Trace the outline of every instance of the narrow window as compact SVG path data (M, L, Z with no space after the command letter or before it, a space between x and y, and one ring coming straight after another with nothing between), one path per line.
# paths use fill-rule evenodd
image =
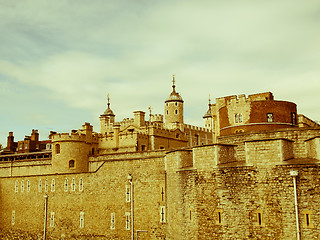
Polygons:
M21 183L21 192L24 192L24 180L22 180Z
M306 225L309 226L310 224L310 215L307 213L305 216L306 221Z
M189 221L192 222L192 211L193 210L189 209Z
M93 156L95 153L95 149L93 147L91 153Z
M40 178L38 188L38 192L42 192L42 180Z
M130 185L126 185L126 202L130 202L131 200Z
M177 106L177 102L175 102L175 106Z
M313 212L309 210L306 210L302 211L302 213L304 217L303 227L308 228L314 228L314 225L312 220L312 216Z
M83 182L82 178L80 178L79 183L79 191L82 192L83 190Z
M84 228L84 212L80 212L80 228Z
M54 212L51 212L50 223L50 227L54 227Z
M125 215L125 222L126 220L125 224L125 228L126 230L130 230L130 212L126 212Z
M167 116L168 114L168 109L166 112Z
M51 192L55 192L55 181L56 180L52 179L51 186Z
M69 163L69 168L74 168L75 166L75 161L74 160L70 160Z
M262 223L262 216L260 212L258 214L258 225L260 225L261 227Z
M238 114L235 114L235 123L238 123L239 121Z
M74 191L75 191L75 187L76 183L75 185L75 179L73 177L72 182L72 186L71 190Z
M25 143L25 149L28 149L28 145L29 144Z
M178 114L178 110L175 110L175 114Z
M164 215L166 215L165 206L161 206L160 209L160 223L165 223L166 216Z
M68 180L66 177L64 184L64 191L67 192L68 190Z
M266 225L264 223L263 214L261 210L257 210L256 212L255 210L255 219L256 217L255 224L257 226L262 226Z
M15 191L17 194L19 187L19 182L20 181L16 180L15 185Z
M22 150L23 147L23 143L20 143L19 146L19 150Z
M115 213L111 213L111 223L110 228L111 230L115 230Z
M146 147L145 145L141 145L141 151L145 151Z
M12 210L12 214L11 221L12 226L16 225L15 224L15 210Z
M217 225L222 225L223 223L223 215L222 217L223 210L221 209L216 209L215 213L216 211L216 220L215 221Z
M267 113L267 122L273 122L273 113Z
M27 192L30 192L30 180L28 180L27 183Z
M56 144L55 147L55 153L58 154L60 153L60 144Z
M49 186L47 178L45 181L45 192L48 192L48 188Z
M161 183L160 181L160 187L159 185L160 189L159 188L160 192L159 190L160 193L160 202L165 202L166 199L165 184L163 180Z

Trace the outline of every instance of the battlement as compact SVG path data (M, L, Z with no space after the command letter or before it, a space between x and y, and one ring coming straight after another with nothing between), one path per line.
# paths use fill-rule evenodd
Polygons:
M186 124L185 123L185 128L187 129L206 132L211 132L211 130L206 128L192 125Z
M63 141L74 142L85 142L88 140L87 135L81 133L75 132L71 132L73 133L59 133L52 135L52 142L59 142ZM98 141L98 134L92 134L92 141Z
M219 98L216 99L216 103L218 107L219 108L223 107L228 104L231 104L241 102L246 102L261 101L274 100L274 97L272 93L270 92L265 92L263 93L253 94L246 96L245 94L235 95L228 96Z
M151 116L151 122L159 122L163 123L163 115L161 114L154 114L152 115Z

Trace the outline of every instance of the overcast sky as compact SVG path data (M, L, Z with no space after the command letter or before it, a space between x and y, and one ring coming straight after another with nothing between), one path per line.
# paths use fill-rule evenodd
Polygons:
M0 0L0 96L1 106L0 129L0 143L6 145L6 138L9 131L14 131L15 140L22 140L25 135L30 135L32 129L39 129L41 139L46 139L50 130L61 132L68 132L72 129L79 129L84 122L89 122L94 125L94 130L99 132L99 116L106 108L106 94L110 92L111 106L118 122L127 117L133 117L133 111L139 110L146 111L151 105L153 113L163 113L164 101L171 91L172 74L176 75L177 91L183 96L185 111L185 123L202 125L202 117L207 109L209 93L213 99L229 95L248 94L269 91L274 93L275 99L292 101L298 104L298 112L306 115L315 120L320 120L319 104L320 100L320 0L271 0L265 1L255 0L165 1L142 0L138 1L84 0L61 0L57 1L37 0L14 1L10 0Z

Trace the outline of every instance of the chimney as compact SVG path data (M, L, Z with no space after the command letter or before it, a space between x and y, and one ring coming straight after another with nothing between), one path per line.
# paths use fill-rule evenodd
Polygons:
M14 151L14 139L13 132L9 132L9 135L7 139L7 149L12 152Z

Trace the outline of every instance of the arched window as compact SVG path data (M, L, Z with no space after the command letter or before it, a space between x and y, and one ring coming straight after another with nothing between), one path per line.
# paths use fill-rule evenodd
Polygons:
M69 163L69 168L74 168L75 166L75 160L70 160Z
M238 114L235 114L235 123L238 123L239 121L239 119Z
M60 153L60 144L56 144L55 147L55 153L58 154Z
M175 114L178 114L178 110L175 110Z
M242 121L242 114L238 114L239 122L240 124Z

